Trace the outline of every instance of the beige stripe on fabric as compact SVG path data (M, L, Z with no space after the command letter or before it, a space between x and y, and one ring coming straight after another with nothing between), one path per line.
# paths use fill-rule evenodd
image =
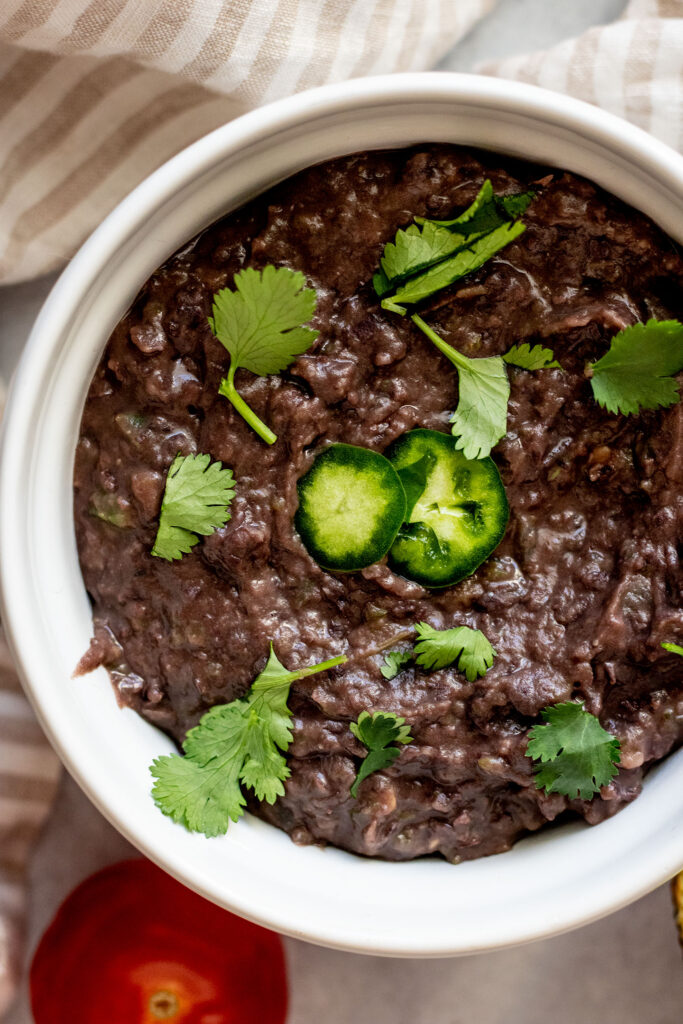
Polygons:
M596 101L592 71L597 53L598 37L594 32L589 32L576 41L567 75L567 91L571 94L592 103Z
M683 17L660 23L660 37L655 58L656 75L650 78L648 85L652 99L652 112L648 128L655 134L679 150L683 149Z
M47 73L58 61L58 57L48 54L39 54L17 50L17 58L7 71L0 79L0 120L6 111L10 111Z
M628 115L641 127L649 127L652 114L651 94L647 83L653 71L661 35L661 23L656 20L650 19L642 24L631 40L625 68L625 87L628 91Z
M9 692L21 692L21 687L15 672L9 664L5 665L3 664L0 668L0 694L4 691Z
M232 56L235 39L249 14L249 0L235 0L231 5L222 5L216 22L211 33L205 41L198 55L182 69L183 75L197 82L204 82L223 66Z
M642 0L643 11L650 17L672 18L681 17L681 10L682 4L681 0Z
M177 87L173 78L137 67L138 74L129 81L123 81L100 97L100 101L74 125L44 158L27 167L25 174L17 179L7 199L0 209L5 215L0 222L0 252L6 244L16 222L47 192L53 191L78 168L96 155L100 148L115 131L137 111L171 89ZM46 105L46 112L58 106L68 89L77 84L92 67L101 66L98 61L89 58L63 59L55 70L55 82L50 75L40 87L41 97Z
M73 53L94 50L101 38L116 19L129 5L134 0L92 0L76 20L70 33L60 42L60 53Z
M440 19L439 15L441 7L437 0L426 0L423 9L424 16L415 35L414 43L407 70L418 70L425 60L430 61L434 52L434 44L440 30Z
M2 838L0 845L0 864L4 881L20 881L25 865L26 852L35 838L36 834L35 824L24 822L19 822L13 827L0 831ZM8 876L8 867L13 868L13 878Z
M314 54L319 15L321 8L319 0L299 0L296 11L296 17L292 24L292 30L288 46L283 52L278 66L262 96L262 102L266 103L278 99L295 91L301 76Z
M301 91L319 84L320 80L318 64L321 63L327 71L335 57L337 50L335 43L344 20L346 12L345 5L340 4L334 0L323 0L320 16L317 25L315 48L316 61L311 63L299 79L297 90Z
M6 800L25 802L29 805L34 804L39 808L43 808L49 796L46 792L46 781L42 778L35 778L28 775L20 776L15 775L9 776L0 772L0 810ZM4 818L0 817L0 822L12 821L9 816ZM18 820L22 820L22 814L13 816Z
M59 57L52 66L46 69L17 102L10 108L4 111L0 123L0 135L3 144L2 148L5 152L14 146L54 109L58 106L65 94L98 62L91 57L82 57L66 61ZM0 225L8 208L3 205L0 209ZM32 168L26 167L27 178ZM0 226L0 237L3 232Z
M94 158L82 162L69 177L45 195L22 215L13 227L4 255L0 261L0 277L9 270L24 248L30 244L39 233L68 216L84 199L92 188L104 178L115 174L118 165L147 133L153 131L161 124L180 113L209 100L206 91L201 88L183 85L173 88L138 111L109 136Z
M10 16L8 21L4 23L0 21L1 36L5 41L17 42L30 31L40 28L47 22L53 11L55 4L49 0L24 0L21 6ZM3 10L0 6L0 16Z
M7 822L24 820L36 827L40 826L44 820L49 806L54 796L54 791L50 791L43 785L41 794L35 799L29 799L24 796L5 796L0 791L0 821Z
M292 35L295 22L285 23L285 30L278 19L276 11L264 36L260 46L248 71L234 91L235 95L248 101L249 97L256 95L263 95L267 92L281 65L285 54L292 44Z
M377 12L378 0L354 0L340 31L340 44L328 72L327 81L331 82L357 76L363 60L370 33L382 42L384 38L384 30L382 25L378 23Z
M64 137L90 112L97 107L103 97L116 87L142 74L142 70L119 57L97 65L87 74L66 94L57 108L53 110L7 154L5 161L0 166L0 204L18 179L25 174L25 168L48 157L52 149L61 143Z
M130 116L130 108L146 104L171 87L168 77L137 69L140 74L103 95L93 109L84 115L43 157L27 167L24 174L17 176L7 198L0 207L0 254L4 251L14 228L28 210L46 194L55 190L81 165L94 157L110 135ZM74 65L79 71L83 63L80 58L76 61L63 59L56 73L57 81L54 85L55 103L48 103L50 79L46 79L40 91L45 96L46 110L58 105L67 90L62 85L70 86L82 78L82 73L73 78ZM87 57L84 70L85 74L97 62ZM59 80L68 76L66 84ZM83 192L84 201L88 196Z
M387 27L383 47L375 53L373 62L368 68L366 74L377 74L379 69L389 66L393 70L401 66L401 56L405 42L410 30L411 17L412 11L405 5L396 5L391 14L391 20Z
M184 68L198 55L211 32L218 13L218 8L214 2L207 6L206 0L187 0L190 5L188 19L181 27L177 37L164 53L162 59L155 65L170 73L177 74L183 73Z
M292 11L292 0L250 0L248 12L235 38L230 40L230 53L228 59L219 63L215 70L204 79L204 85L223 93L229 93L243 99L248 99L250 106L258 105L267 82L262 80L261 69L258 64L258 54L264 36L273 24L278 25L282 34Z
M121 12L101 35L97 45L89 48L89 52L101 57L123 54L149 67L153 62L143 48L140 41L144 33L151 29L160 35L164 35L166 22L164 12L169 6L186 8L189 0L147 0L140 2L128 0Z
M401 44L406 24L406 16L400 4L392 10L387 10L380 2L369 21L364 40L364 51L358 58L352 68L352 77L361 77L376 73L376 69L387 64L393 69L395 65L395 59Z
M36 836L36 826L30 826L25 828L15 844L13 835L7 835L0 829L0 871L7 884L11 886L20 887L24 881L26 868L26 851L33 842Z
M0 736L3 740L0 744L0 777L4 776L9 779L13 777L27 777L34 780L50 780L54 778L55 773L53 752L43 744L30 746L8 740L0 725ZM24 761L23 753L27 762Z
M25 900L24 901L23 886L19 886L15 883L3 882L0 871L0 961L1 963L3 953L2 946L2 929L7 917L19 917L23 912ZM2 1007L0 1002L0 1011L1 1013Z
M36 838L36 827L33 825L26 829L24 841L16 850L11 843L11 837L7 837L0 830L0 843L3 847L0 857L0 870L7 886L21 890L26 876L26 851ZM7 852L5 853L4 846L7 842Z
M181 113L145 137L116 169L116 184L126 193L136 185L141 176L149 173L175 152L179 135L191 143L242 112L238 105L223 97L214 96L212 100ZM108 211L113 204L111 181L105 178L70 215L36 236L31 245L23 250L22 260L15 265L18 279L25 277L37 261L53 266L63 265L70 251L87 237L94 217L102 210Z
M7 742L24 745L27 749L27 754L32 753L28 748L39 746L45 746L46 741L42 730L27 705L25 699L22 694L21 700L24 708L25 717L21 718L15 716L6 715L1 701L0 705L0 744Z
M164 4L153 21L149 22L137 41L136 46L139 52L145 55L145 60L154 63L157 67L159 60L177 40L182 29L186 27L193 15L193 4L172 2Z
M423 16L412 8L407 26L400 45L396 51L393 69L394 71L408 70L411 62L414 56L414 40L423 22ZM375 68L372 73L378 73L377 68Z
M571 53L569 43L560 43L545 53L513 58L482 66L485 73L526 80L564 91L627 118L679 150L683 147L683 0L632 0L621 18L611 24L591 29L578 39Z
M22 692L19 688L16 692L1 691L0 696L0 704L3 723L22 722L31 722L35 721L33 714Z
M382 3L378 1L368 18L363 36L363 48L354 61L351 68L350 77L362 77L371 73L378 60L378 50L384 54L382 64L386 61L393 65L392 46L400 44L400 37L397 37L398 26L395 20L396 12L385 9Z

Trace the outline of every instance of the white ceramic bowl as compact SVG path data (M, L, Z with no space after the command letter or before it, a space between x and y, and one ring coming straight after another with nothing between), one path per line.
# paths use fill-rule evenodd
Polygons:
M416 956L461 954L548 936L589 921L632 901L672 875L683 863L683 749L648 775L642 796L615 817L593 829L574 822L519 842L510 853L456 866L430 859L401 864L362 859L334 849L297 848L284 833L248 815L221 840L191 835L160 814L151 802L148 766L155 755L171 749L171 742L130 710L119 710L105 670L74 680L71 674L91 635L90 608L78 566L72 515L73 452L86 390L109 333L147 277L174 249L222 214L305 166L352 151L438 141L476 145L570 169L595 181L648 214L678 240L683 242L683 159L644 133L594 108L529 86L471 76L428 74L358 80L306 93L253 112L203 138L146 179L107 219L75 257L55 287L37 321L14 382L6 416L0 464L0 562L5 625L29 695L45 729L67 767L101 811L144 853L196 891L237 913L294 936L354 951Z

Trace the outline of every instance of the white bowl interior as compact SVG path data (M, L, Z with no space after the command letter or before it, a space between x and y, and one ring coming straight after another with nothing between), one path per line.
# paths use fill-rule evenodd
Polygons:
M532 88L466 76L422 75L346 83L278 103L218 130L170 162L132 194L91 238L58 282L37 323L12 389L1 454L0 535L5 620L32 702L65 763L103 813L146 854L196 890L229 909L296 936L353 950L400 955L446 955L485 949L551 934L594 918L633 899L669 876L683 861L683 750L648 775L643 796L595 830L575 823L547 830L518 844L510 853L454 867L438 859L396 864L361 859L333 849L298 848L282 833L249 815L220 840L191 835L162 816L151 803L148 767L154 757L173 748L169 740L129 710L119 710L105 671L74 680L71 674L91 635L90 608L78 567L72 511L73 452L88 383L108 336L147 276L176 248L206 224L300 168L343 153L433 140L477 145L580 172L639 208L682 242L683 160L647 136L597 110Z

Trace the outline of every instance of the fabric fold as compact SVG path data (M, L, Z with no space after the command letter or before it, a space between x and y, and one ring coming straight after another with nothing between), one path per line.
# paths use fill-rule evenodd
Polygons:
M631 0L622 17L611 24L592 28L577 38L566 40L543 52L514 56L500 61L483 63L477 69L480 73L519 80L571 95L603 108L636 124L679 151L683 149L683 0Z
M6 0L0 8L0 132L3 154L0 164L0 283L15 283L62 267L90 232L136 184L182 148L246 110L304 89L357 76L430 68L497 0L290 0L42 0Z

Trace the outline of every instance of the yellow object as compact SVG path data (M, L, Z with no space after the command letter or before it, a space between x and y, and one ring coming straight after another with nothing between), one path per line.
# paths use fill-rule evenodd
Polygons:
M672 880L672 891L674 903L675 915L675 919L677 927L679 940L683 948L683 870Z

